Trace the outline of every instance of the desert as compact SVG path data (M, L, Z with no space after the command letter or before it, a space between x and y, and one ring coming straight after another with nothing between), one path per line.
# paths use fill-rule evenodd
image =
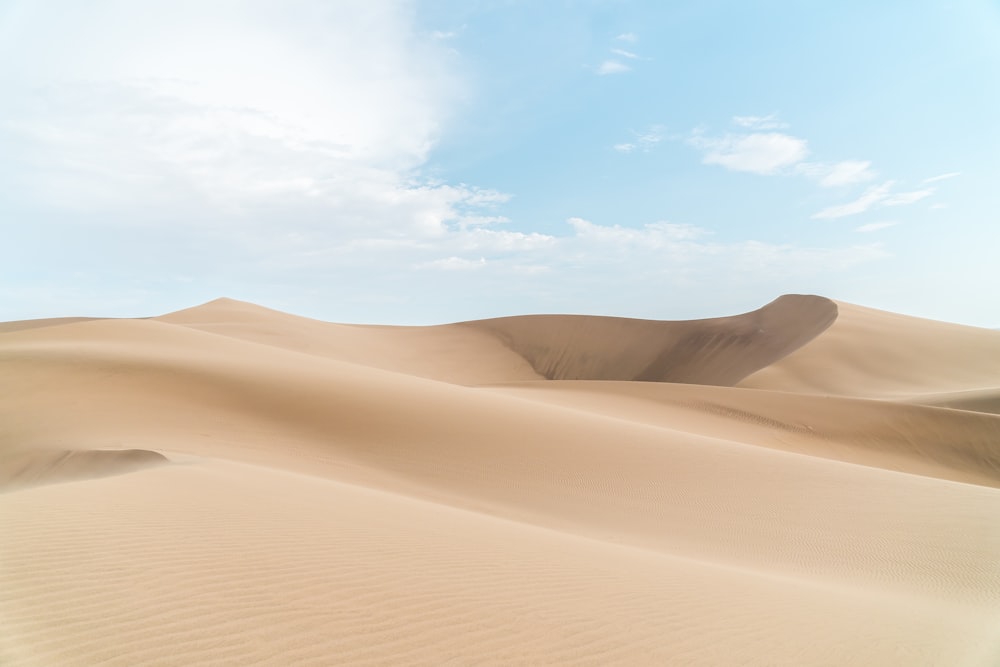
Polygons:
M226 298L153 318L59 318L0 324L0 620L0 663L7 665L377 664L992 665L1000 649L1000 332L909 317L810 295L785 295L753 312L702 320L662 321L577 315L532 315L417 327L333 324Z

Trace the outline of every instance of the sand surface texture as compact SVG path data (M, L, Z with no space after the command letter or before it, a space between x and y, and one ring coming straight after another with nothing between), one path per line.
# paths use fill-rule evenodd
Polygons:
M787 295L750 314L679 323L580 316L524 316L429 327L360 326L318 322L226 298L156 318L119 320L72 318L0 324L0 665L539 665L928 665L993 667L1000 659L1000 333L886 313L813 296Z

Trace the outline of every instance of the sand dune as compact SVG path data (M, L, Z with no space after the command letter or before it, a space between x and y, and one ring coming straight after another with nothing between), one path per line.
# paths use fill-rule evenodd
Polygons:
M732 385L750 374L786 356L821 333L837 318L837 305L828 299L812 296L786 295L758 310L738 316L692 321L667 322L583 316L525 316L466 323L468 327L489 332L529 362L539 375L549 380L631 380L723 385Z
M746 378L739 386L767 389L865 397L906 398L915 399L924 394L934 396L942 393L996 388L1000 365L1000 332L926 320L874 310L839 302L839 315L829 330L787 357Z
M335 324L308 319L229 299L219 299L203 305L154 318L159 321L288 350L452 383L477 384L487 381L511 381L541 378L526 360L517 355L494 336L460 324L425 327L397 327Z
M383 327L324 323L226 299L147 320L52 320L0 326L0 525L6 538L0 546L0 664L524 664L993 665L1000 656L1000 417L988 411L1000 381L1000 333L925 321L794 294L745 315L687 323L578 316L528 316L428 327Z

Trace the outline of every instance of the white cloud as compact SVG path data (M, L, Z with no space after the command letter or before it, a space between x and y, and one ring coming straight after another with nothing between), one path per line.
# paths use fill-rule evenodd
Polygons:
M703 163L708 164L717 164L731 170L748 172L765 175L772 174L802 161L808 153L807 144L805 140L786 134L772 133L754 133L746 135L728 135L716 138L696 134L688 141L703 152Z
M741 127L756 130L781 129L787 128L788 124L778 120L775 114L770 114L766 116L734 116L732 119L733 123Z
M875 178L875 174L871 169L871 161L846 160L833 165L827 175L820 179L820 184L825 187L832 187L850 185L871 180Z
M470 227L479 227L497 224L505 224L510 222L510 219L505 216L491 215L463 215L458 220L459 226L463 228Z
M870 161L852 160L846 160L834 164L814 163L802 163L796 168L805 175L816 180L822 187L839 187L873 180L877 174L872 170Z
M637 135L636 140L639 146L648 149L664 140L665 136L663 126L655 125L649 127L647 130Z
M883 221L879 222L873 222L862 225L856 228L856 232L869 233L897 225L899 224L898 221Z
M530 251L552 247L557 243L557 239L550 235L534 232L527 233L523 232L477 228L457 233L453 239L445 239L441 245L448 245L453 243L465 251L476 251L487 252L492 254Z
M863 213L877 206L895 206L908 205L926 198L933 194L934 190L930 188L893 194L891 191L896 182L886 181L880 185L870 187L857 199L851 202L826 208L813 215L813 219L834 219Z
M624 245L641 247L647 249L657 249L680 242L691 241L710 234L708 230L687 224L668 223L664 221L647 224L640 228L624 227L618 225L602 226L578 217L567 219L568 224L574 229L577 238L603 243L609 243L620 246Z
M508 202L511 198L511 194L500 192L492 189L475 187L471 187L461 183L458 187L464 191L468 192L468 197L467 202L473 206L491 206Z
M674 284L698 285L699 289L725 284L737 289L753 284L764 284L783 285L801 284L812 276L844 270L858 264L887 257L888 253L877 243L835 248L814 248L749 240L726 243L711 240L711 231L695 226L662 222L649 224L636 228L617 225L605 226L580 218L571 218L567 221L574 231L573 237L561 238L552 250L547 263L557 269L566 264L588 266L595 276L605 276L613 272L617 289L631 281L644 285L655 279L657 285ZM637 287L637 293L649 293Z
M552 268L548 266L535 264L521 264L516 263L508 265L507 270L512 274L518 276L534 276L551 272Z
M627 50L616 48L612 48L611 52L617 55L630 59L637 59L640 57L635 53Z
M475 260L454 256L450 257L434 260L414 265L418 269L427 269L447 271L464 271L477 270L485 267L487 263L486 259L482 257Z
M639 150L646 152L650 151L653 147L666 139L665 128L659 125L654 125L641 132L634 132L634 137L632 141L619 143L614 145L613 149L619 152L625 153L629 153Z
M0 140L6 147L7 168L0 175L28 204L102 214L106 220L134 221L155 219L218 225L268 218L270 224L326 225L329 230L381 226L437 235L451 219L503 197L467 186L449 186L426 181L416 172L428 158L459 84L444 66L444 51L414 31L407 13L387 1L337 3L334 7L306 0L289 9L282 3L173 3L167 4L89 3L86 10L68 8L64 21L52 21L49 12L28 1L17 3L25 35L9 35L0 48L0 77L6 84L0 100Z
M928 184L945 180L954 178L960 176L962 172L947 172L949 173L944 173L924 179L921 184Z
M893 181L888 181L880 185L870 187L857 199L846 204L832 206L822 210L811 217L815 219L834 219L862 213L870 209L887 198L889 192L893 185Z
M619 34L616 38L617 40L632 43L638 42L638 36L635 34L630 32Z
M882 206L894 206L911 204L926 198L935 193L933 188L924 189L900 193L888 196L882 201Z
M613 60L604 60L595 71L599 75L607 75L627 72L631 70L629 66L619 61Z

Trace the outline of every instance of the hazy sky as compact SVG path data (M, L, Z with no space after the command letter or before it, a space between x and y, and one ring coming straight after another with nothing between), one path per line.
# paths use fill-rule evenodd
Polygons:
M443 0L214 1L0 0L0 320L67 315L150 316L224 295L327 320L419 324L534 312L572 312L672 319L730 314L757 307L785 292L817 293L886 310L1000 328L1000 4L991 0L699 1Z

